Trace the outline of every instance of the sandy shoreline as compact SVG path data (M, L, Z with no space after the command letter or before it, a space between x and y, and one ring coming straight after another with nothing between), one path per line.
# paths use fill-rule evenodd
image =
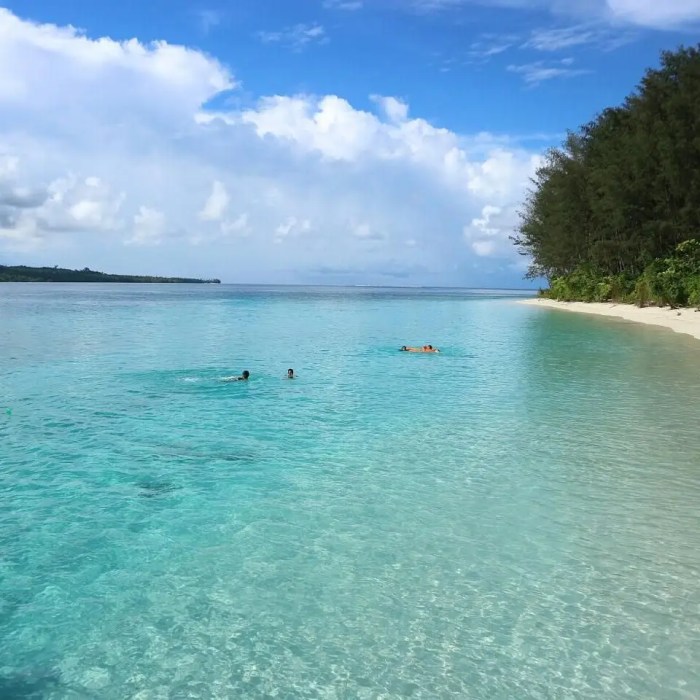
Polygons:
M691 308L675 309L651 307L643 308L628 304L602 303L562 302L545 299L525 299L518 303L550 309L554 309L605 316L650 325L660 326L681 333L690 335L700 341L700 313Z

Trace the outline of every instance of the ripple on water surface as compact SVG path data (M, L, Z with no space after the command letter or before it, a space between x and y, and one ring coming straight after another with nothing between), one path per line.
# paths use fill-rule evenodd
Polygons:
M517 306L508 298L450 291L313 290L10 285L0 298L0 388L8 409L0 417L0 698L39 698L677 698L700 698L700 472L696 406L700 397L700 359L696 342L658 330ZM408 356L395 350L402 344L426 342L442 347L440 356ZM245 369L252 371L247 384L220 381ZM285 381L287 367L295 367L299 379Z

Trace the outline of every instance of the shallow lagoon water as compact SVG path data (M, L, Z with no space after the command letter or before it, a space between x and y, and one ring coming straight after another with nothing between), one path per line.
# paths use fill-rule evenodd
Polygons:
M24 284L0 288L0 698L700 698L700 344L657 328L518 306L515 293L485 291ZM440 356L398 353L401 344L440 346ZM247 384L220 381L245 369L253 375ZM297 370L298 380L284 380L288 366Z

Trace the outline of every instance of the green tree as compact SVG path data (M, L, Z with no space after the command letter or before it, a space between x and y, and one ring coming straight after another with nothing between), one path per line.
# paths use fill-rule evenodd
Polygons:
M651 295L659 296L658 280L650 267L655 264L668 270L668 261L683 258L678 245L700 235L700 50L696 47L662 53L660 68L647 70L637 89L620 106L606 109L588 124L569 134L561 147L547 152L522 208L520 225L513 239L520 252L532 260L527 276L559 280L556 288L568 295L599 296L609 288L616 294L628 293L644 273ZM693 275L687 266L682 274ZM581 284L585 277L593 286ZM568 285L561 280L572 277Z

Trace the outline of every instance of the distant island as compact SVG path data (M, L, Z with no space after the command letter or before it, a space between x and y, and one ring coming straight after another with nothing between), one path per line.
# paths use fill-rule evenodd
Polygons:
M111 274L91 270L87 267L80 270L73 270L56 267L0 266L0 282L70 282L115 283L164 283L197 284L221 284L220 279L204 279Z

